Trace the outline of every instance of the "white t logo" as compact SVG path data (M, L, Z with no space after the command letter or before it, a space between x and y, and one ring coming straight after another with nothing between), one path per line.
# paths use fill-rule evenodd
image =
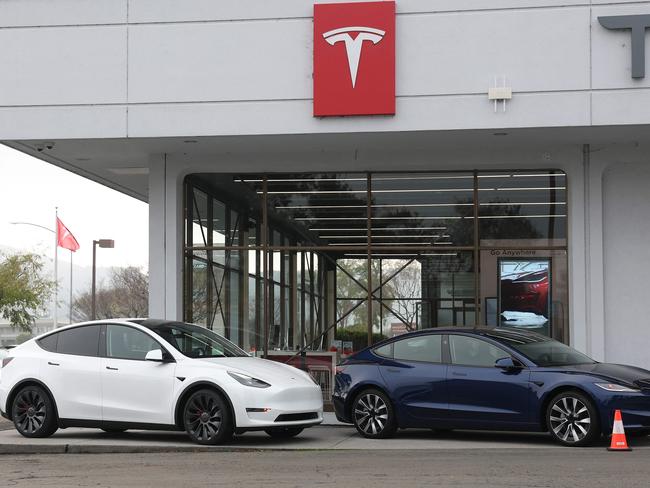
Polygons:
M338 42L344 41L347 55L350 74L353 88L355 87L358 68L359 65L363 41L371 41L374 45L382 40L386 31L368 27L345 27L325 32L323 35L324 38L331 46ZM358 35L353 39L350 33L358 31Z

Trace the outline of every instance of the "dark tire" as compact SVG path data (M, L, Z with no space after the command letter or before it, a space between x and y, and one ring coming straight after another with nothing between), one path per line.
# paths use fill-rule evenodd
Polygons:
M300 427L285 427L283 428L273 428L265 429L266 434L273 438L280 439L286 439L295 437L299 435L304 429Z
M549 432L556 442L565 446L580 447L591 445L601 436L600 422L597 411L591 399L579 391L565 391L552 398L547 408L546 417L547 427Z
M234 430L234 421L228 405L220 393L210 389L203 389L195 392L187 399L183 408L183 423L186 431L194 442L204 445L215 445L225 443L231 440Z
M361 436L371 439L380 439L392 437L395 433L397 429L397 423L392 403L386 394L379 390L375 389L369 389L361 392L354 400L352 406L352 418L356 429Z
M107 433L112 434L116 434L123 433L127 431L127 429L108 428L101 428L101 430Z
M58 427L58 421L54 404L48 393L43 388L36 386L28 386L21 389L17 394L12 405L12 417L16 430L22 435L29 438L42 438L49 437L57 431Z

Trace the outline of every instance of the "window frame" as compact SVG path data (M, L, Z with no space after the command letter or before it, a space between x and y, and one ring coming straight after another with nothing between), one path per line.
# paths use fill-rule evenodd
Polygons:
M147 331L131 325L117 323L108 323L106 324L101 324L99 347L100 357L107 359L130 361L148 362L146 359L142 359L128 358L108 356L107 349L107 327L110 326L124 327L133 329L147 336L159 346L163 356L163 362L176 362L176 361L172 354L151 334Z

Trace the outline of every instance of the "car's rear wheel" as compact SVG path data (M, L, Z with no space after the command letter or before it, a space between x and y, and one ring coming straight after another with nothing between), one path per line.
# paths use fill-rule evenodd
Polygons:
M300 427L285 427L283 428L275 428L265 429L265 431L270 437L280 439L286 439L295 437L299 435L304 429Z
M374 389L362 391L355 399L352 406L352 416L354 424L358 432L364 437L375 439L392 437L397 429L397 424L392 404L390 400L384 392Z
M548 430L556 441L562 445L579 447L592 444L600 435L600 426L597 411L591 400L585 395L577 391L565 391L552 398L548 406L546 414Z
M53 401L47 393L41 388L37 386L28 386L21 389L17 394L13 402L12 409L12 418L16 429L21 435L31 438L41 438L48 437L54 434L58 428L58 422Z
M228 442L232 437L234 428L232 415L229 408L221 394L213 390L203 389L192 393L185 403L183 411L183 417L185 430L194 442L206 445L214 445Z

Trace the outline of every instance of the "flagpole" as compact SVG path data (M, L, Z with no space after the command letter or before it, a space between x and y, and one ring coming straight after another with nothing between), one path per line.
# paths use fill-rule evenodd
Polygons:
M70 292L69 315L69 323L72 324L73 299L73 252L74 251L70 250Z
M53 323L53 328L57 329L58 309L58 246L58 207L55 207L55 229L57 229L55 233L54 240L54 298Z

